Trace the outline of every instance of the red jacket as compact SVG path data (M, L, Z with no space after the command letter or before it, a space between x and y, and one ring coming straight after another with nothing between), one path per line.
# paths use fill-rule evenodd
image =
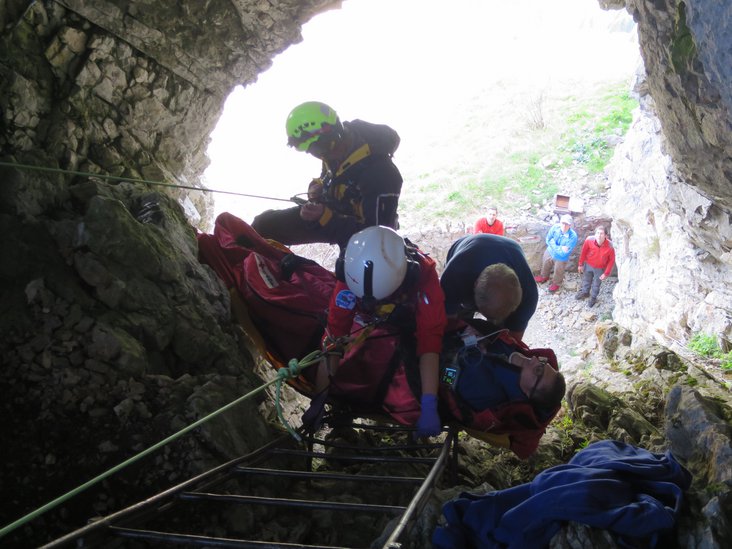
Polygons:
M474 234L484 233L489 234L493 234L501 236L505 236L505 231L503 223L497 219L494 221L493 225L489 225L485 217L480 219L475 223L474 230Z
M396 299L401 303L413 306L416 319L416 328L415 333L417 344L416 351L418 356L428 352L441 352L442 346L442 339L447 321L444 303L444 294L439 282L434 260L421 254L419 256L420 271L418 279L412 288L407 289ZM328 324L327 333L332 337L336 338L349 334L353 325L353 320L357 313L361 314L357 300L353 299L343 292L350 293L347 286L344 282L338 281L331 297L328 315Z
M585 262L590 266L594 268L600 268L604 269L603 275L609 276L613 268L615 260L615 252L611 241L607 238L600 247L597 243L594 236L590 236L584 241L579 260L578 265L582 266Z

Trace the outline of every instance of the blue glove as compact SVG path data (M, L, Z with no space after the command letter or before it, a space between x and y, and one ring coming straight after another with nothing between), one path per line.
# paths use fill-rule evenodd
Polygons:
M436 395L430 394L423 394L421 398L421 413L416 425L416 437L419 438L434 436L438 435L442 429L441 422L437 410L437 399Z
M314 433L320 429L325 411L325 406L329 391L327 386L326 388L312 398L310 407L302 414L302 423L306 430L311 433Z

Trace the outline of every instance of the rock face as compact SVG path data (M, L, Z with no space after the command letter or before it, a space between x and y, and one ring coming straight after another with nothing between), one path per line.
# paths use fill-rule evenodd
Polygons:
M666 142L654 109L655 102L647 95L642 96L641 107L624 142L619 146L608 170L608 176L613 182L609 195L608 208L613 217L613 238L616 249L619 280L615 293L615 318L633 331L651 332L667 344L685 343L691 334L700 332L718 336L723 349L728 349L732 338L732 295L729 284L732 279L732 255L729 250L732 237L729 209L705 195L698 188L685 184L671 157L664 153ZM642 95L645 88L642 81L636 87Z
M0 82L0 149L4 157L13 156L16 160L88 172L102 173L198 186L198 179L208 164L205 154L209 135L218 120L227 95L235 85L251 83L270 66L272 57L300 39L300 24L315 13L340 2L317 0L298 2L259 2L216 0L202 4L193 1L177 2L174 7L148 2L70 1L48 3L8 1L0 2L3 60ZM210 200L196 192L189 197L200 215L210 215Z
M647 76L641 77L635 87L642 106L624 143L619 146L608 174L612 184L609 208L614 218L613 236L618 254L619 283L615 295L617 303L616 318L625 325L644 332L651 332L669 344L675 341L685 342L691 333L702 332L716 335L722 348L729 351L732 340L732 295L729 290L732 273L732 79L730 23L732 19L731 4L692 0L688 2L663 1L659 2L626 1L625 5L638 24L639 39Z
M68 186L58 180L52 188L19 175L4 185L12 190L2 202L22 215L0 214L7 260L2 261L0 299L3 305L0 333L2 411L8 418L0 433L3 455L2 484L13 494L4 508L1 522L8 524L22 512L58 496L236 399L262 382L253 373L254 363L230 317L228 293L216 275L198 261L194 230L185 223L182 209L169 197L127 184L114 186L90 181ZM92 508L78 502L62 510L63 519L78 524L77 510L88 516L91 509L104 514L143 495L138 487L166 486L189 477L226 456L241 455L261 445L268 437L268 427L258 414L256 400L240 404L235 412L202 426L195 437L182 438L126 479L114 479L116 497L101 496L93 490L85 496ZM45 528L37 526L21 533L26 542L35 545L59 527L52 519ZM27 208L36 193L46 198L42 217L31 216Z

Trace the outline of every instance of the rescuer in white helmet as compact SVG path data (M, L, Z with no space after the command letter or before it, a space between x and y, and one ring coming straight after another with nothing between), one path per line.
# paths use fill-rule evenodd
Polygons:
M437 410L439 359L446 322L443 294L433 260L425 255L390 228L382 226L372 226L355 233L350 239L336 266L337 283L331 298L325 341L334 341L351 334L355 336L371 324L391 324L416 340L416 352L419 362L419 377L421 382L420 415L416 423L418 438L438 435L442 426ZM336 355L330 355L319 367L316 386L319 391L325 391L329 383L338 381L337 371L343 359ZM384 366L373 364L374 369Z

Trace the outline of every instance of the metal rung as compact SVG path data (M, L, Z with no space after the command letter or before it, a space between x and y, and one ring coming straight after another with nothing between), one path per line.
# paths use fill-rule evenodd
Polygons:
M218 547L248 549L348 549L343 547L320 545L306 545L281 542L266 542L194 535L153 531L149 530L127 528L111 526L110 530L119 537L165 542L210 547Z
M380 463L384 462L397 463L418 463L429 464L434 463L435 458L411 457L368 456L346 455L342 455L338 454L334 455L328 454L321 452L311 452L298 450L274 449L271 453L282 455L317 458L328 460L362 462L375 462Z
M333 428L345 426L350 426L362 430L368 430L382 432L388 432L392 433L396 432L405 433L415 432L416 428L397 424L380 424L352 423L343 426L339 421L331 422L331 417L326 417L323 421ZM383 415L379 418L383 420Z
M290 478L301 478L311 480L338 480L356 482L374 482L403 483L413 483L417 484L422 483L424 479L420 477L408 477L392 476L370 475L359 475L336 473L313 472L289 470L281 470L238 466L234 468L234 472L242 474L283 477Z
M181 500L192 501L197 500L227 502L243 504L253 504L312 509L321 509L347 511L357 511L387 513L399 514L405 511L406 507L402 506L397 506L366 504L361 504L327 501L307 500L254 496L248 496L229 494L222 494L191 492L185 492L178 495Z
M377 447L369 448L369 451L373 453L387 452L406 451L439 449L443 445L439 443L420 444L422 443L412 443L414 444L395 445L384 447ZM352 450L363 451L364 447L360 446L335 442L315 438L311 440L314 445L321 445L327 447L342 449L348 449Z

